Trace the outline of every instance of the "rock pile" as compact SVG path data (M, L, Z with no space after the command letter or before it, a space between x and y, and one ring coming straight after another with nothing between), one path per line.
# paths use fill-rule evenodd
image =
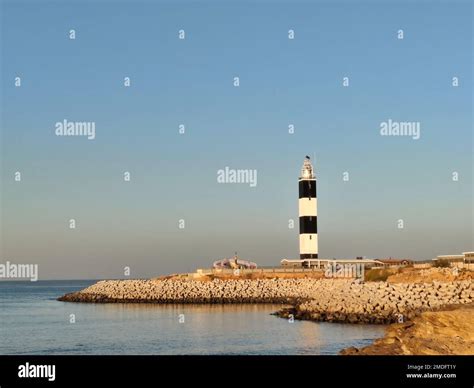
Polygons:
M474 332L471 327L474 320L474 303L447 308L437 311L425 311L411 321L406 323L389 325L384 337L376 340L373 344L360 349L353 347L341 350L340 354L353 355L474 355Z
M58 300L74 302L90 302L115 303L127 302L144 303L288 303L291 298L292 301L311 297L310 296L316 294L318 287L316 279L266 279L224 280L216 279L212 281L184 281L163 279L165 280L115 280L101 281L81 291L64 295Z
M343 279L308 279L297 279L215 280L207 282L197 281L157 280L117 280L101 281L81 291L64 295L58 300L72 302L109 303L275 303L294 304L294 308L281 311L279 315L285 317L291 314L297 319L307 319L320 321L378 323L402 322L412 318L421 311L437 309L443 306L455 304L465 304L474 302L474 283L470 280L449 282L415 283L404 283L390 284L386 282L361 282Z
M320 283L320 292L310 300L297 305L293 311L296 318L307 319L319 321L328 321L357 323L384 323L403 322L411 319L421 311L437 309L446 305L461 304L466 304L474 302L474 283L468 280L459 282L445 283L437 282L413 284L406 283L392 284L384 282L369 282L362 284L347 282L340 282L337 287L331 287L325 280Z

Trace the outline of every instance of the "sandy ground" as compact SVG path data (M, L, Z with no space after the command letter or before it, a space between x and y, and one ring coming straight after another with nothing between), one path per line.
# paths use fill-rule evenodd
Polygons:
M392 275L387 278L388 283L429 283L434 281L443 282L451 282L457 280L474 280L474 272L466 270L459 270L451 268L438 268L418 269L409 267L402 268L399 272Z
M343 350L340 354L353 355L474 355L474 304L461 306L449 307L440 311L428 311L423 313L409 322L401 324L393 324L389 326L384 337L376 341L371 345L361 349L351 348Z

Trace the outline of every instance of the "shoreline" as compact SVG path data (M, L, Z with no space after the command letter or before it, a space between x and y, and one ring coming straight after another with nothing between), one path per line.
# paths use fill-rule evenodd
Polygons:
M275 304L283 307L271 315L286 319L353 324L388 324L385 335L364 348L344 348L338 353L342 355L386 354L461 354L474 354L474 339L466 327L474 323L474 281L465 272L455 280L451 277L445 281L434 280L425 275L433 275L435 279L448 271L433 269L421 273L421 279L406 282L374 281L363 282L355 279L295 278L278 278L240 279L236 278L196 280L174 276L144 280L102 280L80 291L65 294L56 300L66 302L89 303L206 304Z
M467 304L474 302L474 283L470 280L463 280L447 282L415 283L361 282L356 280L340 279L316 279L312 278L276 279L214 279L210 281L166 279L134 280L116 280L100 281L80 291L66 294L58 298L58 301L86 303L134 303L169 304L236 304L240 303L257 304L280 304L293 306L281 310L274 315L287 319L291 313L295 319L331 322L352 323L387 324L411 320L426 310L437 310L445 306Z
M383 337L377 339L370 345L361 348L349 347L340 351L339 355L457 355L474 355L474 333L471 326L474 321L474 302L464 305L445 306L436 311L425 311L421 313L412 320L404 323L396 323L388 326Z

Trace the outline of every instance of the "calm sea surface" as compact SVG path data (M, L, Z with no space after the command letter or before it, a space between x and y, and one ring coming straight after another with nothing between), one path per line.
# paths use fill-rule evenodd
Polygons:
M40 281L36 282L0 282L0 354L216 354L273 355L336 354L344 347L368 345L375 338L383 336L384 327L377 325L358 325L304 322L296 321L290 324L287 320L270 315L282 306L276 305L160 305L134 304L82 304L59 302L55 300L58 296L84 288L96 281ZM70 323L71 314L75 315L75 323Z

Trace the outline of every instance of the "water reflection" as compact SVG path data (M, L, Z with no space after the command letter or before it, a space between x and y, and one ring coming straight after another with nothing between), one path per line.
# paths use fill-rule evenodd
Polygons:
M5 354L337 354L343 347L368 345L372 339L383 336L384 326L335 324L298 321L291 323L286 319L270 315L284 306L280 305L165 305L143 304L81 304L58 302L55 297L69 291L64 284L52 284L31 289L30 285L5 286L0 293L0 336L0 353ZM75 315L75 323L70 323L71 314ZM84 284L78 284L78 289L83 288Z

